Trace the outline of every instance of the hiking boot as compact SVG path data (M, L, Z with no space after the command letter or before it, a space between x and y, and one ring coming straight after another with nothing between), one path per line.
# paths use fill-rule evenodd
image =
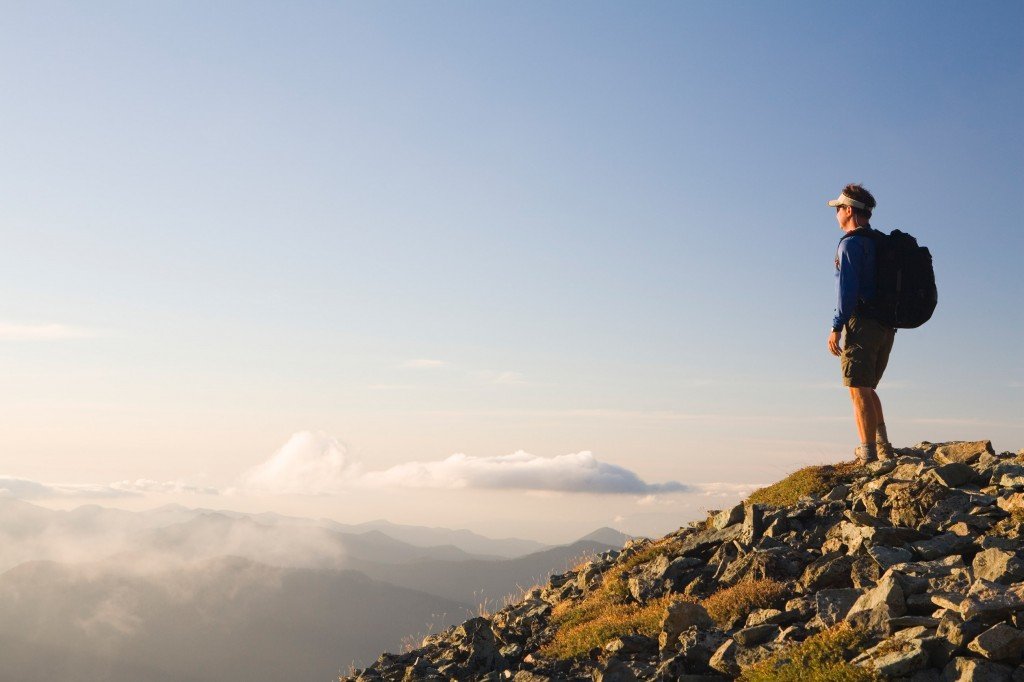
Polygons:
M876 442L876 449L879 460L890 460L895 458L895 454L891 443L887 442Z
M878 457L874 453L870 453L865 446L858 446L855 450L856 463L859 465L866 465L878 461Z

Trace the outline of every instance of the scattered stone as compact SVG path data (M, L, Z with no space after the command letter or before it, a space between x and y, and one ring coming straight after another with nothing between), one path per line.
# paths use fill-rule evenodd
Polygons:
M959 487L972 481L977 475L974 469L966 464L959 462L953 462L929 470L926 475L943 486L954 488Z
M1007 512L1012 512L1016 510L1024 510L1024 492L1012 492L998 498L997 497L996 503L999 508Z
M862 595L854 604L847 615L848 619L858 612L871 611L878 609L883 609L887 615L887 619L903 615L907 612L904 592L895 576L888 575L881 580L875 588Z
M990 441L961 442L953 442L940 445L935 449L934 456L935 461L941 464L958 463L970 464L977 461L983 453L995 454Z
M667 555L659 555L649 562L640 566L628 579L628 588L631 595L635 600L642 603L654 598L662 596L667 590L666 580L671 561Z
M720 530L741 522L744 517L744 506L740 503L730 509L722 511L713 516L711 523L715 529Z
M616 657L610 657L602 668L595 670L592 679L596 682L636 682L637 678L634 672L622 661Z
M887 651L872 660L872 664L876 671L887 677L901 677L906 676L925 667L930 656L924 649L921 640L913 639L909 641L897 644L894 650Z
M780 633L780 628L776 625L766 624L746 627L734 633L733 638L737 644L743 647L754 647L776 638Z
M856 589L832 589L818 591L814 596L815 600L816 620L824 627L831 627L845 618L853 606L862 595L862 590Z
M939 625L940 619L931 616L908 615L891 618L888 623L891 634L910 628L919 628L934 629Z
M854 561L851 570L851 579L855 588L863 589L873 587L881 577L882 571L878 563L869 556L865 554L860 554Z
M973 538L961 536L956 534L947 532L936 536L931 539L909 543L913 550L924 560L930 560L951 555L964 553L974 546Z
M642 635L628 634L614 639L605 644L603 648L606 652L620 656L627 656L633 654L649 652L653 652L658 650L658 642L651 638Z
M765 522L765 505L757 504L752 504L744 506L744 517L742 526L741 537L744 544L751 545L761 538L767 526Z
M1017 629L1005 623L999 623L979 634L968 646L970 650L980 654L989 660L1009 662L1018 662L1024 647L1024 633Z
M867 633L862 652L850 652L854 662L882 678L905 682L1000 681L1024 682L1024 650L1024 517L1024 462L1011 453L994 454L988 441L923 444L897 449L898 459L860 468L824 494L809 495L786 507L739 504L688 525L660 540L634 539L619 552L607 552L573 570L555 576L492 616L475 618L424 639L420 648L407 654L387 654L343 682L507 682L602 681L710 682L736 678L746 666L843 621ZM612 631L589 651L553 658L547 649L564 627L564 618L586 617L591 608L643 608L669 596L657 639L631 631ZM764 578L781 584L789 601L758 602L756 593L736 591L738 602L715 623L699 601L726 588Z
M659 638L660 649L677 651L679 647L679 635L690 628L708 629L715 624L702 605L686 601L675 601L670 604L664 613L661 623L661 634Z
M959 657L953 659L945 668L943 674L943 682L1010 682L1013 674L1013 669L1008 666L973 658Z
M1003 584L1015 583L1024 580L1024 562L1017 552L996 548L991 548L983 551L975 556L972 566L976 578L987 580Z
M1017 611L1024 610L1024 598L1021 594L1021 590L1024 586L1008 587L984 580L977 580L971 585L970 590L960 606L961 615L965 620L976 619L987 622L993 622L1007 617Z
M800 580L801 587L807 592L813 592L823 589L852 587L851 576L851 571L853 560L848 556L840 552L833 552L824 555L807 566Z
M746 620L746 626L749 627L767 624L780 625L800 619L799 613L790 611L784 611L777 609L756 609L749 614Z
M867 552L883 570L887 569L897 564L909 562L913 558L913 554L909 550L902 548L889 547L882 545L874 545Z
M701 630L696 627L690 627L680 635L679 640L681 645L679 654L685 662L687 671L692 672L712 672L709 663L712 656L728 638L724 633L716 629Z

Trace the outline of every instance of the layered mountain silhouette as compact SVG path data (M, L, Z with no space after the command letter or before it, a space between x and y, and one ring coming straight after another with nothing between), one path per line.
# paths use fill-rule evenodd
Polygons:
M381 649L398 650L414 645L422 636L461 621L483 609L498 607L555 572L610 548L592 540L554 548L518 539L494 540L465 531L401 526L384 522L354 525L268 514L254 515L170 506L146 512L130 512L89 505L70 511L54 511L17 500L0 498L0 659L3 679L24 681L79 680L181 682L338 679L352 665L367 665ZM394 537L416 537L417 545Z

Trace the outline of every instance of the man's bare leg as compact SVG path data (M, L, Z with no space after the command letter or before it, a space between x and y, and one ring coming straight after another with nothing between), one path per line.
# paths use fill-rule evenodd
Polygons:
M877 427L881 414L881 404L874 389L865 387L849 387L859 437L862 445L869 445L873 451Z
M878 424L884 423L884 418L881 403L877 393L874 389L869 389L874 411L876 429Z
M895 457L893 448L889 440L883 414L881 403L876 391L872 391L871 395L876 419L876 429L875 440L877 453L880 458L887 459Z

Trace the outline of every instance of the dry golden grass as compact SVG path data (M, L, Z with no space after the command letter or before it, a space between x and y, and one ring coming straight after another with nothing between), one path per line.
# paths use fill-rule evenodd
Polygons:
M711 595L702 602L712 619L721 626L727 626L740 616L745 616L755 609L770 607L786 594L788 588L782 583L769 579L743 581L731 587L724 588Z
M789 506L794 504L804 495L827 493L838 484L850 482L861 468L854 462L844 462L833 465L808 466L798 470L785 478L771 485L754 491L747 500L747 504L762 504L774 506Z
M661 628L661 621L666 609L673 598L678 599L678 595L661 597L644 604L625 604L608 599L596 600L586 600L579 608L562 610L557 633L553 640L541 648L539 652L543 657L565 659L581 656L617 637L628 634L639 634L657 638Z
M618 636L635 633L656 637L660 630L661 617L671 600L693 599L680 595L653 600L645 604L628 603L628 589L626 577L630 570L663 554L669 554L680 545L677 539L664 539L650 544L604 573L601 586L578 602L564 601L556 605L552 612L552 621L558 628L555 637L539 651L541 655L550 658L566 659L580 656Z
M864 649L866 639L865 635L844 623L809 638L805 641L788 647L775 655L744 670L739 679L743 682L879 682L883 679L877 672L851 664L849 660Z
M660 631L660 624L666 608L674 601L697 601L694 597L680 594L671 595L642 604L629 603L625 577L631 569L673 549L676 541L665 541L653 544L607 572L600 587L578 602L564 601L556 605L552 612L552 622L557 628L554 638L539 651L541 655L549 658L566 659L580 656L618 636L633 633L656 637ZM726 623L757 608L767 607L775 603L786 591L784 584L771 580L757 580L744 582L717 592L702 603L717 623Z

